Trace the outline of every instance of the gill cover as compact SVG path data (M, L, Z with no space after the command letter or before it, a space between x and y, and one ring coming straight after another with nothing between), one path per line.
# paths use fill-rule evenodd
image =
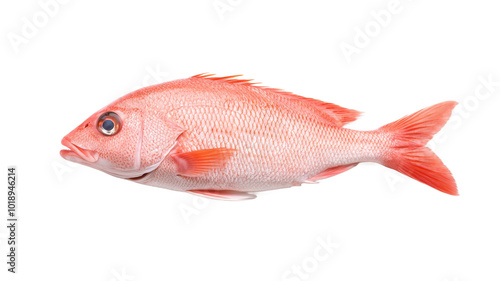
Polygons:
M151 172L159 166L163 160L176 144L178 138L185 130L165 117L154 112L141 110L142 120L142 128L141 132L142 134L140 150L140 170L142 174Z

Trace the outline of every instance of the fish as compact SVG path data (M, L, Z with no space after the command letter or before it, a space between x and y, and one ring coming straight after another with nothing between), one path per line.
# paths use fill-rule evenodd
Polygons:
M275 88L261 86L249 79L242 79L241 75L219 76L205 73L139 89L119 98L96 112L64 137L61 142L67 149L60 150L60 154L64 159L97 169L115 177L139 183L221 200L243 200L256 198L257 192L286 188L319 181L345 172L364 162L375 162L390 168L446 194L458 195L456 183L450 171L426 144L447 122L457 101L445 101L423 109L374 130L364 131L349 129L344 126L360 117L361 112Z

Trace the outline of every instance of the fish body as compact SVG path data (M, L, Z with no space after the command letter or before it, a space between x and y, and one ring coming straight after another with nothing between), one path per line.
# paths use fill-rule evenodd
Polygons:
M314 182L347 171L362 162L376 162L394 169L444 192L457 195L456 184L450 172L431 150L424 145L447 121L456 102L446 102L427 108L375 130L369 131L360 131L344 128L345 124L356 120L360 112L276 89L256 86L248 80L237 79L236 76L216 77L209 75L197 75L190 78L173 81L140 89L125 96L98 111L62 139L62 144L70 149L60 151L63 158L101 170L111 175L144 184L192 193L217 199L235 200L255 198L254 192L283 188Z

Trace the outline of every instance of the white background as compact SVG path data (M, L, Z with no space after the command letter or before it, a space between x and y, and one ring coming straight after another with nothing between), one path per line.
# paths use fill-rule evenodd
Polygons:
M47 1L1 1L0 14L1 169L14 164L18 169L18 273L9 274L5 264L7 228L0 227L1 280L101 280L105 281L186 280L418 280L434 281L500 280L500 183L498 178L500 85L486 89L480 79L500 81L499 4L495 1L374 1L75 1L49 7L49 17L43 7ZM264 84L366 112L350 129L371 130L427 106L450 99L461 102L449 123L431 145L456 177L461 197L452 197L376 164L363 164L350 171L317 184L261 193L256 200L241 202L206 201L190 195L128 182L83 166L71 165L59 156L61 138L99 108L130 91L146 85L185 77L204 72L222 75L243 74ZM6 183L2 179L0 213L6 218ZM330 253L319 247L327 239L336 245ZM392 13L380 26L373 15ZM357 48L355 53L347 57L340 46ZM358 30L367 31L364 43ZM26 27L35 23L36 31Z

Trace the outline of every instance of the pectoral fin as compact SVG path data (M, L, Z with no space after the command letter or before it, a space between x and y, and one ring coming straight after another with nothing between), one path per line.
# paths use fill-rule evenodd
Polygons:
M233 201L245 200L252 199L256 198L256 195L245 192L229 190L189 190L186 192L212 199L222 200Z
M222 148L217 148L213 149L208 149L188 152L182 153L175 153L171 156L177 165L177 173L183 176L193 177L200 176L214 169L222 167L226 161L228 159L233 155L236 150L232 149Z

